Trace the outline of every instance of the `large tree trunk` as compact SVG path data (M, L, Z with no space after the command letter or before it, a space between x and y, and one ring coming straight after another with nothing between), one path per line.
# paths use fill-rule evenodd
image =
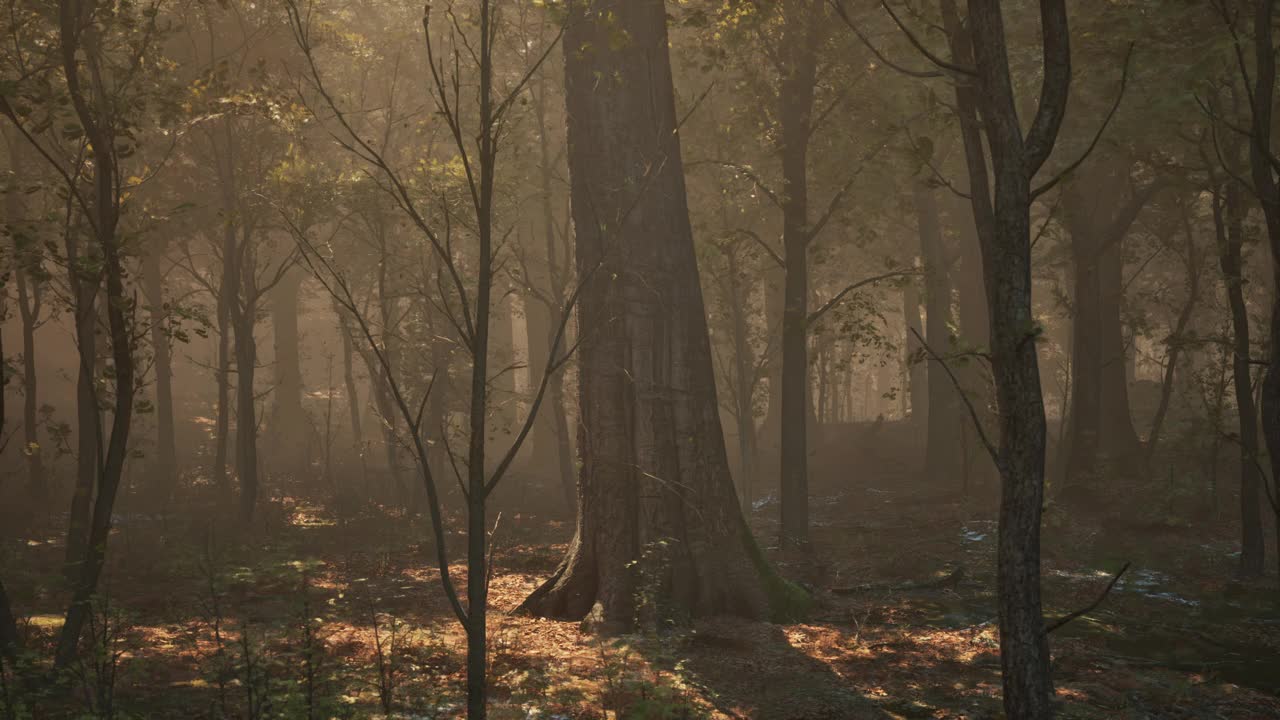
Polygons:
M803 546L808 544L808 433L810 394L808 375L808 251L813 232L809 226L807 164L816 82L819 13L811 2L788 0L782 4L783 26L779 49L783 69L778 96L779 153L782 169L783 238L785 271L782 331L780 490L781 538L784 545Z
M579 327L591 330L579 351L581 393L579 513L575 537L557 572L525 601L524 607L540 615L580 619L591 612L609 628L632 628L638 620L722 613L759 617L795 611L804 593L780 580L762 559L736 503L719 420L709 342L688 215L668 51L664 5L661 0L606 0L572 3L565 34L570 176L576 234L576 260L580 276L589 278L579 305Z
M164 251L164 242L155 242L143 258L143 277L149 308L156 389L157 451L155 467L156 480L161 493L166 496L172 491L177 479L177 468L172 385L172 366L169 339L166 326L168 312L164 304L163 280L160 264Z
M1246 576L1258 576L1263 573L1265 558L1265 545L1259 501L1259 458L1257 414L1253 399L1250 357L1250 322L1243 289L1242 250L1244 239L1244 210L1239 186L1231 181L1223 189L1215 191L1213 209L1221 269L1231 314L1233 350L1232 369L1239 424L1241 543L1240 573Z
M1133 424L1129 402L1127 348L1121 314L1124 301L1123 239L1149 198L1155 185L1127 197L1129 165L1121 160L1096 159L1085 164L1078 179L1070 182L1063 194L1064 220L1071 236L1075 310L1073 332L1071 418L1065 484L1072 493L1087 493L1097 488L1099 478L1114 470L1133 475L1143 472L1142 448Z

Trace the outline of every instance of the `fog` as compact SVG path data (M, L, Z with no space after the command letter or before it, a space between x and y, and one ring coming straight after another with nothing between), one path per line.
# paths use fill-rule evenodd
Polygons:
M1280 153L1275 152L1275 4L1268 0L1197 3L782 0L451 0L420 4L389 0L7 0L0 19L0 130L4 131L0 309L0 718L837 718L1280 717L1280 546L1280 303Z

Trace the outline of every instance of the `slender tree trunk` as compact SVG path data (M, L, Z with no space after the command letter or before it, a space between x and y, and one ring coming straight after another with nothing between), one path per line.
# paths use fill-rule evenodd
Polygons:
M217 390L215 430L215 448L212 472L213 485L224 499L230 496L230 483L227 471L230 428L231 396L231 329L229 303L235 300L227 295L234 291L228 283L227 271L224 263L223 275L219 288L216 313L217 331L217 352L215 374ZM234 253L234 230L228 228L227 234Z
M282 279L269 291L270 299L275 359L275 386L271 393L273 399L270 434L274 442L272 456L283 461L284 466L296 473L306 474L309 443L313 433L302 405L303 385L300 351L299 314L299 297L303 276L300 270L287 271Z
M1270 460L1273 478L1280 478L1280 352L1275 351L1280 347L1280 190L1273 169L1272 135L1276 77L1276 61L1273 28L1275 0L1256 0L1253 19L1255 66L1251 124L1249 162L1254 189L1258 196L1263 213L1272 263L1272 303L1269 333L1269 357L1261 390L1261 422ZM1277 541L1280 542L1280 508L1275 508ZM1277 566L1280 570L1280 552L1277 552Z
M17 289L17 302L21 324L23 368L23 453L26 466L26 486L29 496L36 500L44 499L48 492L43 465L43 449L39 441L39 395L35 331L41 320L44 287L38 274L42 260L42 251L28 221L24 193L13 191L6 193L5 204L7 216L5 223L9 238L13 243L14 273ZM24 140L16 139L6 132L11 172L20 179L26 171Z
M591 48L591 52L565 52L570 166L578 273L588 279L579 304L579 327L592 329L579 351L581 393L579 510L576 533L565 558L553 576L525 601L524 608L542 615L578 619L590 614L608 629L634 628L639 610L645 623L668 617L725 613L754 617L781 617L800 611L805 595L776 576L760 555L738 507L728 467L716 398L710 347L686 201L667 42L665 9L662 0L608 0L570 3L564 48ZM638 609L636 592L643 588L655 602ZM609 42L621 30L628 42Z
M1265 545L1260 504L1258 429L1256 408L1253 399L1250 359L1250 322L1243 289L1242 248L1244 240L1244 214L1240 187L1231 182L1215 193L1213 208L1215 228L1218 240L1219 258L1232 319L1232 367L1235 396L1239 420L1241 544L1240 571L1242 575L1255 577L1262 574L1265 563Z
M235 328L235 360L237 377L236 392L236 470L239 481L239 502L241 519L246 523L252 520L258 502L259 486L257 443L257 415L255 391L255 378L257 355L254 331L256 308L253 298L244 298L245 307L232 309L232 322Z
M344 383L351 426L352 440L359 452L362 452L363 434L361 419L361 407L359 399L359 391L354 372L354 355L352 335L352 329L345 310L340 307L335 300L335 312L338 317L338 330L342 344L343 372Z
M999 440L995 452L1002 483L997 552L997 577L1004 707L1009 718L1036 720L1052 718L1053 687L1040 592L1040 528L1043 498L1046 426L1035 339L1038 331L1032 308L1030 213L1032 180L1052 150L1065 112L1071 77L1070 44L1066 6L1062 0L1045 0L1040 6L1044 80L1034 118L1024 138L1011 77L1001 5L993 0L969 0L967 23L960 20L953 0L943 0L943 14L955 63L975 70L975 83L956 85L957 104L970 179L970 195L981 243L990 320L992 366L999 416ZM990 179L982 135L990 154Z
M914 187L914 194L925 273L927 316L926 340L934 352L945 358L954 353L952 299L949 262L943 240L934 190L919 182ZM959 396L941 361L931 357L928 362L928 411L926 445L926 477L932 482L953 476L955 468L961 463L960 430L965 420L959 413Z
M77 653L79 641L104 564L112 521L112 514L127 455L135 392L133 336L129 321L131 301L126 292L122 244L116 233L123 193L118 186L114 136L109 109L90 106L88 96L101 103L108 94L100 76L92 72L90 94L80 87L78 51L82 39L92 66L102 66L101 50L94 36L85 37L84 18L79 13L92 12L93 7L77 7L64 0L60 8L60 43L63 59L63 73L71 100L93 156L94 235L102 255L101 275L105 281L107 315L114 380L114 401L111 425L83 548L83 554L64 622L57 641L55 668L65 669ZM96 406L91 409L96 423Z
M903 364L904 368L903 376L906 386L904 390L904 403L909 409L909 413L904 412L912 424L918 426L924 424L929 416L928 395L927 366L923 360L919 337L924 337L924 329L921 312L921 295L917 282L913 279L903 286L902 294L905 331Z
M172 367L170 346L166 325L168 313L164 303L163 280L159 264L165 248L162 242L155 242L143 259L143 279L148 302L151 328L150 336L154 355L154 367L156 387L157 450L155 477L162 494L167 496L173 489L177 479L177 469L172 382Z
M1186 332L1199 299L1200 283L1201 261L1189 220L1184 218L1186 240L1185 257L1187 280L1187 296L1167 340L1166 366L1162 380L1160 400L1152 422L1148 440L1144 449L1146 462L1149 466L1153 459L1158 445L1174 388L1175 373L1182 354L1183 345L1187 342Z
M79 235L79 225L68 228L65 239L68 262L68 277L73 299L74 329L79 358L77 378L77 468L69 516L66 555L68 570L73 577L84 556L88 538L94 492L99 470L100 432L98 398L94 387L97 370L97 298L100 278L83 270Z
M39 279L32 276L25 267L15 271L18 294L18 304L22 327L23 367L23 452L26 465L28 494L34 499L44 499L48 493L43 464L43 449L39 437L39 397L37 351L35 341L35 329L40 320L43 292Z

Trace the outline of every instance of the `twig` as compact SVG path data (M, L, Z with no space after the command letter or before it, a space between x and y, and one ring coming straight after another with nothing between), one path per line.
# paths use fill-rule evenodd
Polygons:
M1089 605L1073 612L1047 625L1044 631L1046 635L1055 631L1070 622L1094 610L1105 600L1119 580L1129 568L1131 563L1126 561L1122 567L1110 581L1099 596Z

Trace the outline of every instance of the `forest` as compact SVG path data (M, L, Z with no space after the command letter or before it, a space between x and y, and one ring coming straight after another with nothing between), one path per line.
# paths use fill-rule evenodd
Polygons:
M0 0L0 720L57 718L675 720L1280 718L1280 118L1275 118L1280 11L1269 0Z

